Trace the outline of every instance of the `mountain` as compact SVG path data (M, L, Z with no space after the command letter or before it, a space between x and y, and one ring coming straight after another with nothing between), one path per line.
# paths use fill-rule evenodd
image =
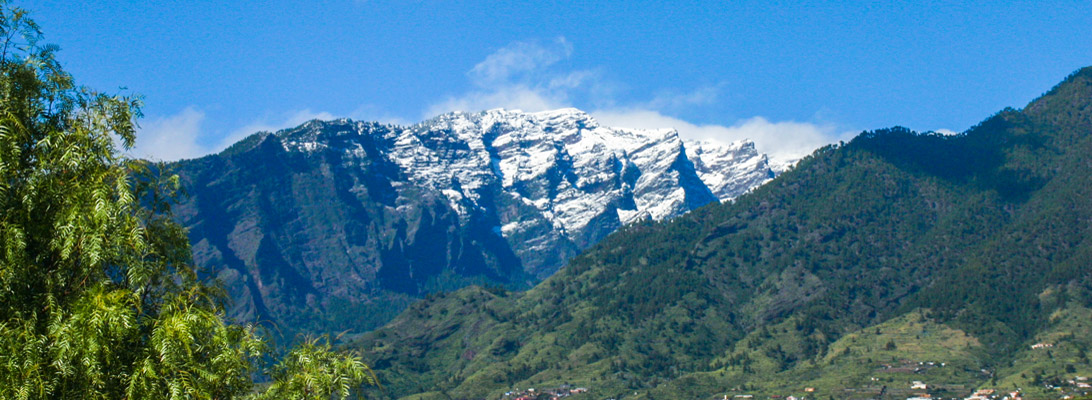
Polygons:
M189 229L195 263L212 271L225 284L233 301L230 314L240 320L272 321L283 333L364 331L386 322L414 300L426 294L477 284L524 288L552 274L571 257L622 226L647 219L664 220L704 205L737 196L773 177L766 159L748 141L728 144L686 142L673 130L651 131L604 127L580 110L564 109L537 113L502 110L448 114L408 127L342 120L309 122L293 129L252 135L221 153L173 164L190 196L175 209L179 222Z
M864 132L848 143L822 148L770 182L732 201L704 207L668 221L633 223L597 243L545 281L524 292L472 287L416 303L386 326L348 344L364 352L385 386L371 394L376 398L439 399L501 398L508 392L589 389L578 398L720 398L746 395L821 398L966 397L976 389L1023 390L1029 398L1055 398L1080 393L1078 377L1092 374L1092 174L1092 67L1080 70L1022 110L1006 109L959 135L920 134L901 127Z

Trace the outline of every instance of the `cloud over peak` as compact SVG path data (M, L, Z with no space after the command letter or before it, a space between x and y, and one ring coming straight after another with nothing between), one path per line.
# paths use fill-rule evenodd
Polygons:
M254 120L217 138L210 136L203 126L207 114L193 106L189 106L176 114L152 119L144 123L138 133L135 145L127 154L132 157L143 158L159 161L171 161L194 158L221 151L236 142L254 133L262 131L274 131L299 125L313 119L329 120L336 117L328 112L314 112L310 110L299 110L276 116L266 117Z
M605 125L641 129L674 128L683 139L696 140L710 140L724 142L733 142L741 140L749 140L754 142L757 150L768 155L775 167L781 168L798 160L820 147L838 140L843 140L852 136L852 132L838 130L834 125L821 125L805 122L787 121L773 122L761 116L757 116L742 120L730 125L708 124L696 124L649 109L615 109L592 111L592 115Z
M467 73L474 85L487 88L496 85L501 85L526 80L532 74L539 73L555 63L571 56L573 49L571 44L563 37L559 37L545 46L536 42L515 42L492 53L484 60L477 64Z
M768 154L776 166L787 164L826 144L850 138L853 134L830 123L791 121L771 121L759 115L724 124L688 121L678 117L696 109L717 104L727 86L723 83L689 89L665 88L649 99L641 101L624 94L625 85L609 79L606 72L599 68L575 69L563 67L576 49L564 36L545 41L516 41L493 52L465 72L469 89L426 106L420 120L453 111L476 111L498 108L516 109L533 112L572 107L588 110L605 125L646 129L674 128L685 138L693 140L715 140L729 142L747 139L753 141L759 151ZM257 131L273 131L297 125L311 119L334 119L335 115L305 109L258 118L238 128L219 135L209 134L204 127L205 113L192 105L174 115L151 119L140 132L135 149L130 152L133 156L169 160L196 157L218 151ZM377 108L359 108L350 117L357 119L375 118ZM388 116L380 119L407 125L408 120Z
M495 51L467 72L467 76L473 88L467 92L448 97L427 107L422 118L429 118L436 115L454 111L475 111L497 108L519 109L530 112L541 111L572 106L575 97L588 97L603 90L599 72L590 69L566 71L556 67L558 63L569 58L573 52L573 46L563 36L544 43L537 41L517 41Z
M472 89L431 105L422 118L453 111L475 111L497 108L518 109L531 112L570 107L593 109L592 114L606 125L646 129L675 128L685 139L735 141L745 139L754 141L758 150L768 154L774 163L783 165L799 159L819 147L852 136L831 124L791 121L771 121L759 115L726 125L690 122L673 116L693 108L712 105L718 101L726 85L722 83L686 90L667 88L646 102L619 98L617 89L624 86L610 81L602 71L594 69L568 70L559 67L562 61L572 56L575 47L562 36L548 42L526 41L514 42L496 51L477 64L467 73Z

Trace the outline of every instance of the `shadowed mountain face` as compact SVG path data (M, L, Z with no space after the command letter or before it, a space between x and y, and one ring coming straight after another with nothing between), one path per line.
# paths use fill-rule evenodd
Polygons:
M386 389L374 396L429 398L496 398L513 388L556 388L568 384L590 388L591 397L710 398L745 394L845 398L907 398L923 392L946 397L967 397L975 387L1024 388L1031 398L1053 398L1069 380L1092 373L1092 310L1092 75L1092 68L1083 69L1022 110L1006 109L960 135L920 134L901 128L865 132L848 144L822 148L776 179L730 202L705 207L666 222L631 224L583 252L553 276L526 292L470 288L415 304L388 325L353 342L379 372ZM928 381L930 389L911 389L911 381Z
M253 135L219 154L173 164L190 197L175 210L180 222L189 228L196 264L210 268L227 286L233 301L230 314L237 319L273 322L283 333L363 331L387 322L413 300L432 292L453 290L473 283L523 289L553 273L570 258L628 222L670 218L717 200L732 198L772 178L773 172L751 143L684 143L673 130L647 131L603 127L585 113L571 109L531 114L506 110L448 114L407 128L341 120L312 121L294 129Z

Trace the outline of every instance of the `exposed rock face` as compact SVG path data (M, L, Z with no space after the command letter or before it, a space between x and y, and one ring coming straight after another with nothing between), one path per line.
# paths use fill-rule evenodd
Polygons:
M766 160L750 143L685 143L674 130L647 131L604 127L580 110L566 109L537 113L501 110L447 114L406 128L345 120L315 121L273 134L259 132L219 154L175 164L191 196L177 211L180 221L190 228L196 262L217 272L235 299L232 314L239 318L275 321L292 330L366 329L387 320L413 299L430 292L479 283L523 287L553 273L571 257L623 225L637 220L670 218L705 204L734 197L773 177Z

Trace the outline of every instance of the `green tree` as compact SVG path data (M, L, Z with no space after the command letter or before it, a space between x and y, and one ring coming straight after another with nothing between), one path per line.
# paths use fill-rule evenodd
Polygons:
M256 396L256 400L273 399L326 399L336 396L344 398L349 396L353 387L363 381L369 384L377 384L375 377L359 359L343 357L332 352L329 343L316 340L308 340L293 350L281 360L272 372L273 382L264 393Z
M128 150L134 143L141 102L134 96L106 94L76 85L55 59L56 46L40 44L41 31L26 12L0 0L0 399L72 398L103 399L137 398L204 399L273 396L287 398L345 398L365 381L375 383L374 377L357 356L334 353L328 345L312 341L293 351L274 371L274 382L265 394L255 392L253 378L266 346L253 327L226 324L217 287L204 284L190 263L189 245L184 230L170 219L170 204L179 188L178 178L162 172L157 165L124 157L116 145Z

